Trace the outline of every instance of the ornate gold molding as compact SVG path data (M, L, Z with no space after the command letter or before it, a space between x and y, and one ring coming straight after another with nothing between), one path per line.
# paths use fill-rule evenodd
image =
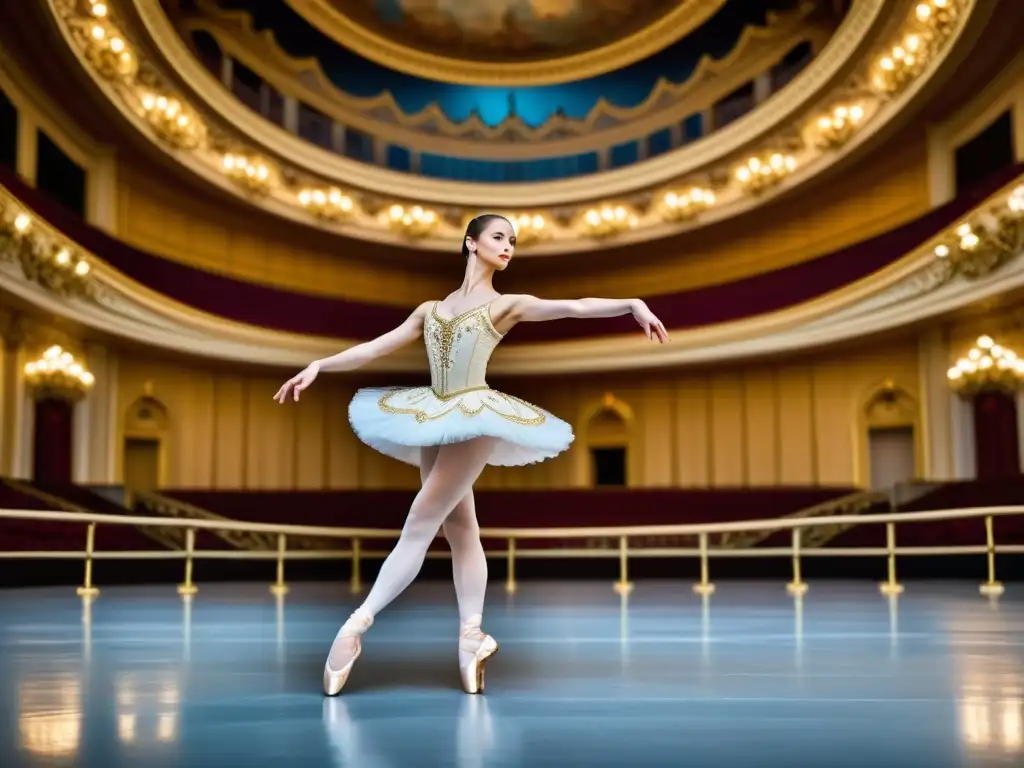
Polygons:
M255 32L248 12L223 10L201 0L202 17L185 18L179 26L183 35L200 29L214 37L225 53L256 72L280 92L312 106L343 125L360 130L377 139L419 151L468 158L495 159L552 157L599 150L647 135L705 109L746 82L770 70L794 45L812 38L824 45L823 30L808 28L805 22L812 9L800 8L785 14L771 14L768 27L747 27L732 50L720 60L704 56L690 77L677 85L661 78L643 103L633 108L621 108L601 100L584 119L574 119L558 114L539 126L531 126L514 116L492 127L475 115L455 123L434 102L415 114L405 113L389 91L367 98L354 97L335 86L315 59L291 57L280 48L272 31Z
M569 181L516 185L485 185L435 181L362 164L315 147L273 125L236 102L194 58L160 9L139 0L130 1L152 42L208 107L235 124L223 129L207 122L207 140L194 150L184 152L156 134L140 112L139 87L132 79L110 80L87 65L124 114L183 163L225 190L236 186L224 174L224 155L276 155L281 179L258 197L239 191L267 211L349 236L391 243L409 242L408 232L387 213L395 206L436 210L439 220L430 232L415 239L417 247L446 251L462 234L462 223L484 207L544 222L544 235L526 248L527 256L602 248L585 224L606 207L628 206L638 213L616 236L619 243L637 242L665 236L738 215L830 166L882 131L937 71L970 17L979 16L975 0L948 0L962 9L938 52L913 83L896 95L873 91L868 82L875 61L869 57L851 72L846 58L870 49L869 38L888 20L880 0L861 0L818 58L791 85L760 108L708 138L647 163ZM865 113L855 133L840 147L827 149L808 139L810 128L780 127L788 115L812 128L821 118L813 99L824 100L826 110L855 98ZM794 158L795 170L768 194L752 195L734 178L735 167L745 160L736 152L744 147L759 154L781 152ZM715 202L697 217L680 217L660 201L710 183ZM311 190L332 188L353 204L343 217L322 217L300 201ZM80 6L68 0L48 0L65 34L82 20ZM921 23L908 9L909 17L873 49L876 59ZM138 79L146 81L148 92L169 90L156 66L142 58ZM678 167L690 169L681 178L674 174ZM254 138L273 152L250 145ZM633 190L612 196L608 190ZM891 13L897 6L884 4Z
M596 49L568 56L525 62L504 62L470 61L441 56L405 46L370 30L322 0L285 0L291 7L313 25L345 47L384 66L419 77L444 82L478 85L519 86L552 84L584 79L627 66L668 46L685 36L711 18L723 4L725 0L680 0L677 7L638 32Z
M673 345L652 347L640 334L583 340L502 345L490 369L497 376L570 373L669 367L791 352L853 339L935 317L1024 286L1024 263L1019 250L996 271L971 279L934 253L936 246L955 234L955 223L904 258L858 282L811 301L757 317L673 332ZM256 364L296 367L358 342L309 337L248 326L187 307L134 282L109 267L90 253L96 288L89 297L61 299L0 263L0 287L47 313L122 338L190 355ZM963 218L969 222L1011 209L1024 192L1023 176L994 195ZM402 372L423 371L422 352L413 345L374 363L368 370ZM14 197L0 186L0 201L9 207L18 204ZM37 228L53 239L63 237L39 219Z

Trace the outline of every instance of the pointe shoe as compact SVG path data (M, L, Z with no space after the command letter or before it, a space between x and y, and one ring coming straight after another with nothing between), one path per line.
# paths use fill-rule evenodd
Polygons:
M481 616L475 616L461 626L459 649L462 653L472 654L471 658L464 664L460 657L460 670L462 682L465 691L470 694L482 693L484 689L484 668L486 663L498 650L498 645L494 638L483 633L480 628Z
M326 661L323 674L323 685L324 693L328 696L335 696L339 694L344 686L355 663L361 653L361 636L373 625L373 618L369 615L356 613L352 614L339 631L335 641L342 637L355 637L355 649L351 660L340 670L332 670L330 651Z

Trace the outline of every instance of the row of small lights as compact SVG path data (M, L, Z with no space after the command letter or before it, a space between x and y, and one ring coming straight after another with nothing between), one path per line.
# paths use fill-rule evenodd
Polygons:
M956 238L956 245L961 251L970 252L976 250L982 242L982 237L988 234L992 222L981 222L974 224L967 222L963 222L954 230ZM1017 216L1024 214L1024 184L1013 190L1007 198L1006 207L1009 212ZM949 258L953 255L951 246L945 243L941 243L935 246L933 252L936 257L944 260Z
M180 99L148 91L141 98L142 111L163 137L179 147L192 148L198 145L205 127ZM749 156L735 168L732 175L745 193L758 194L779 184L797 169L798 160L790 153L770 151ZM230 152L222 156L221 169L228 177L251 193L265 195L272 191L281 174L274 164L262 158ZM923 42L921 35L912 32L877 62L880 73L875 85L881 90L891 91L905 79L913 76L924 57L920 55ZM838 105L815 121L813 143L822 148L834 148L848 140L866 117L866 110L861 103ZM685 191L675 189L662 192L655 207L664 220L691 219L716 204L719 198L713 190L694 187ZM348 218L356 214L356 198L336 188L309 187L298 192L295 201L311 215L328 219ZM608 204L583 211L576 221L589 234L596 237L611 235L639 225L639 218L634 208L624 204ZM442 222L442 216L424 206L395 204L381 217L381 221L409 235L426 236ZM955 8L955 0L930 0L917 4L915 13L919 22L935 25L949 21ZM546 219L541 213L525 212L512 215L522 240L532 240L552 235ZM132 57L122 36L109 35L98 22L91 30L96 42L104 41L111 52L127 58ZM106 3L90 0L91 13L100 20L109 16Z
M86 277L92 271L89 263L83 258L75 258L67 247L62 247L53 256L54 263L62 269L69 270L79 277ZM32 227L32 217L28 214L23 212L16 215L13 222L15 232L20 236L26 235Z

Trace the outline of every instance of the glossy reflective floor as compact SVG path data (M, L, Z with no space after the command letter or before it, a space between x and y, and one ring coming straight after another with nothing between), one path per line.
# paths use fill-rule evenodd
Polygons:
M794 601L778 584L722 583L710 601L693 596L687 583L639 582L627 601L614 594L609 583L526 583L513 598L497 587L489 596L485 627L502 645L488 669L486 696L465 696L458 687L455 635L457 616L450 584L416 584L377 619L345 693L327 701L320 692L321 665L336 629L355 604L342 585L293 584L290 596L278 601L263 584L203 585L199 596L185 602L168 586L105 589L95 602L84 604L69 588L0 591L0 765L173 766L669 766L847 766L860 768L1024 765L1024 588L1011 585L998 603L979 596L976 584L910 583L898 601L882 597L873 583L814 583L808 596Z

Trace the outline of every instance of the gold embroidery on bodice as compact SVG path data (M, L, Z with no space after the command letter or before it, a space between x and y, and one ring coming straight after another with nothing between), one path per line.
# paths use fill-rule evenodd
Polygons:
M486 371L490 357L502 338L490 319L489 308L491 302L469 310L451 319L444 318L437 312L438 302L435 302L424 324L424 338L430 368L432 389L439 398L447 398L470 391L489 388L486 382Z

